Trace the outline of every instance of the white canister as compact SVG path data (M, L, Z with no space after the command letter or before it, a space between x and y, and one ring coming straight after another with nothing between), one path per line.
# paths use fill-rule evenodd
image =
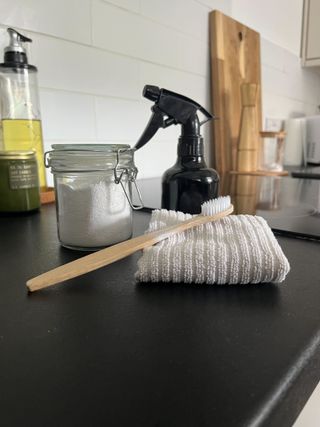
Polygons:
M131 201L131 188L134 183L140 197L136 184L137 169L134 164L133 151L128 145L116 144L66 144L56 144L52 146L53 150L45 153L45 166L51 168L54 178L57 212L58 237L61 244L65 247L80 250L96 250L126 240L132 236L132 209L138 209L143 206L134 207Z
M306 160L306 118L295 118L286 120L285 125L286 137L284 159L284 164L290 166L288 165L296 166L300 165L305 164Z

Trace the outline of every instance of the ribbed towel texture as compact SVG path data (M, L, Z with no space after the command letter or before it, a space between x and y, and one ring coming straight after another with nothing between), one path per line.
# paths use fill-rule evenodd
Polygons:
M262 217L247 215L230 215L219 220L205 224L175 235L145 250L138 262L138 270L136 274L136 279L141 282L173 282L217 284L241 284L271 282L282 282L285 278L290 269L289 263L266 221ZM148 230L150 232L184 221L193 216L175 211L155 210L152 215Z

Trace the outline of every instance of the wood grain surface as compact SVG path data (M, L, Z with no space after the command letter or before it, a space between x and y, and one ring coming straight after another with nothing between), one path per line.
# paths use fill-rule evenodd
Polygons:
M214 147L211 151L213 155L212 163L220 173L237 169L237 151L241 117L241 84L246 83L253 83L257 85L258 91L257 95L256 120L259 130L262 130L261 86L260 43L260 35L255 31L225 15L218 11L212 11L210 15L210 40L212 95L212 111L220 119L213 121L213 141Z

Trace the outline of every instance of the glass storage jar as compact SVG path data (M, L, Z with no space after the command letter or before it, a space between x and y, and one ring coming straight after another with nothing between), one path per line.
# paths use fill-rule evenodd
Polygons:
M132 209L138 209L143 206L134 207L131 200L133 183L140 197L135 180L137 173L133 156L134 151L129 145L115 144L55 144L52 151L45 153L45 166L51 168L54 178L58 232L59 241L65 247L80 250L97 250L130 238L132 234Z
M28 151L0 151L0 213L14 213L34 211L40 209L40 196L38 170L37 160L35 151Z

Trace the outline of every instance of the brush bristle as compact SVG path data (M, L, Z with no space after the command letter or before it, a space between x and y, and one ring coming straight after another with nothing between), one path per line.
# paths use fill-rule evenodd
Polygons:
M204 215L209 216L213 216L216 214L226 210L230 207L231 203L231 201L230 196L222 196L224 197L219 197L215 199L212 199L202 204L201 209L201 214Z

